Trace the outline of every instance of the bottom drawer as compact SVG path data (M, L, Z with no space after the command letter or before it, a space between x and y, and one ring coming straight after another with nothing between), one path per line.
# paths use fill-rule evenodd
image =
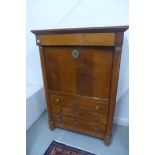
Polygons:
M63 128L78 132L93 136L100 138L104 138L106 127L105 125L100 125L98 124L85 121L72 118L61 116L62 115L53 114L54 123L56 127Z

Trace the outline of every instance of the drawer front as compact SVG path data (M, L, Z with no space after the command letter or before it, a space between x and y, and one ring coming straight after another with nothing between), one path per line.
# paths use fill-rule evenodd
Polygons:
M52 113L57 114L63 115L64 116L68 116L74 118L83 120L92 122L102 124L106 124L107 122L107 115L99 114L100 113L89 112L82 110L80 110L76 108L72 109L74 108L68 108L62 107L58 105L52 104Z
M68 107L73 108L80 109L88 111L90 111L103 114L107 114L108 112L108 102L102 101L104 100L88 98L69 95L56 95L50 94L50 103L53 104L58 105L62 107Z
M115 44L115 34L113 33L77 33L75 34L60 34L44 35L46 34L41 35L41 34L37 36L37 40L39 40L39 45L48 46L54 45L59 46L57 45L63 46L61 45L71 46L75 45L86 46L114 46Z
M56 128L57 127L69 129L79 132L80 132L94 136L101 137L99 138L104 138L106 126L104 125L98 125L98 124L85 121L71 118L53 114L53 117Z
M48 87L50 90L62 92L75 95L76 94L83 96L102 98L106 98L109 99L110 93L110 86L112 66L113 54L113 48L111 47L57 47L44 47L45 60L46 64L46 68L48 83Z

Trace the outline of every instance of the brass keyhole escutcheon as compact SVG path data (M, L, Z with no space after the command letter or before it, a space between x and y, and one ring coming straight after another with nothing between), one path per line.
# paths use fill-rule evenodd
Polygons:
M79 51L76 49L75 48L72 52L72 57L76 59L79 58Z

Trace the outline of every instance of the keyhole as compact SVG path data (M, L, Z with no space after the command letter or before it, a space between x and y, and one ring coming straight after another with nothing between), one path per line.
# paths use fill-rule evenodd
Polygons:
M74 58L78 58L79 57L79 53L77 49L74 49L72 52L72 57Z

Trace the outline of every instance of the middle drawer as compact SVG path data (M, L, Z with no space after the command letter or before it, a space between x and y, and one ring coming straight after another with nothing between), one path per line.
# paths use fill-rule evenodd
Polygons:
M56 114L60 114L64 116L70 116L68 117L78 118L82 120L88 121L101 124L106 124L107 122L107 116L106 114L102 114L98 113L90 112L83 110L75 108L72 108L62 107L58 105L52 104L51 107L52 107L51 110L52 108L52 113Z
M79 109L83 110L90 111L103 114L107 114L108 112L108 102L101 99L95 99L79 96L70 95L50 94L50 101L51 105L53 104L58 105L62 107L66 107Z

